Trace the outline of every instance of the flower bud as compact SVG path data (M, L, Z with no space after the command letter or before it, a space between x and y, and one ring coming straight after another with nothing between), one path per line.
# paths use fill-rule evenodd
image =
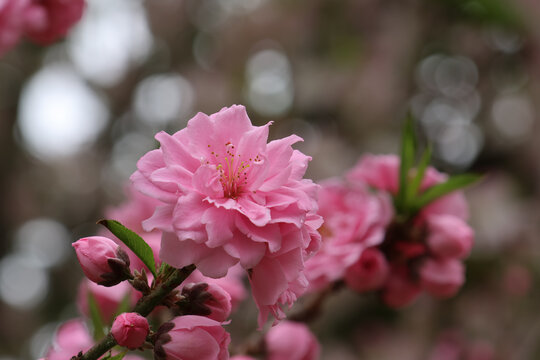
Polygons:
M184 299L179 305L181 306L181 310L185 313L193 315L201 315L220 322L225 321L229 316L231 312L231 296L222 288L218 285L213 283L189 283L184 286L182 290L182 295Z
M463 265L459 260L451 259L443 259L439 260L429 259L422 264L419 272L422 286L427 292L434 296L442 298L453 296L458 290L464 282L464 269Z
M154 348L154 358L157 360L174 360L178 359L195 360L224 360L229 359L228 346L230 342L230 336L223 328L219 322L205 317L193 315L187 315L174 318L171 322L166 323L161 326L157 333Z
M132 350L140 347L144 344L149 331L149 326L146 318L137 313L122 313L115 319L111 329L111 333L118 344Z
M359 292L363 292L377 289L381 287L387 279L389 271L389 267L385 257L380 251L374 248L367 248L362 254L358 260L346 270L345 276L345 280L349 288Z
M448 258L462 258L467 256L471 249L473 241L473 230L460 218L450 215L434 215L429 217L427 221L428 225L429 233L427 240L430 249L438 256Z
M105 286L113 286L130 277L129 265L130 263L129 258L125 252L113 241L107 238L99 236L95 236L80 239L72 244L75 249L78 260L87 278L96 283Z
M406 271L399 269L393 269L384 287L382 294L383 301L389 306L395 308L400 308L408 305L414 301L421 292L421 287L412 281Z
M283 321L272 328L268 331L265 340L268 353L267 360L314 360L319 358L320 348L319 344L316 338L305 324L288 321Z

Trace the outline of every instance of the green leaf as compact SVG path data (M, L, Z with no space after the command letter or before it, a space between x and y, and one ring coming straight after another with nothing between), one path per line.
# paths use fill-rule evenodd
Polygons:
M414 163L416 148L416 139L414 129L414 120L411 113L409 111L405 124L402 137L401 159L400 164L399 188L396 205L397 205L399 211L407 207L406 200L407 189L408 183L407 178L410 170Z
M471 174L460 174L462 175L451 176L446 182L432 186L419 196L414 203L414 210L418 211L432 202L437 199L452 192L465 187L474 183L481 179L481 175Z
M144 264L145 264L155 277L157 277L155 265L155 261L152 250L148 244L141 237L131 230L122 225L120 222L113 220L100 220L98 223L104 226L108 229L141 259Z
M412 180L412 182L408 185L406 203L411 204L418 193L427 168L431 159L432 151L431 145L428 145L424 151L421 160L416 168L416 172L415 176Z
M132 297L130 293L129 293L125 295L122 300L119 304L115 312L115 316L119 315L126 312L130 311L131 303L131 299Z
M113 356L111 355L110 354L100 360L122 360L125 356L127 352L128 351L124 351L120 353Z
M103 317L100 310L96 300L92 292L88 291L88 302L90 317L94 331L94 338L96 341L99 340L105 336L104 331L104 324Z

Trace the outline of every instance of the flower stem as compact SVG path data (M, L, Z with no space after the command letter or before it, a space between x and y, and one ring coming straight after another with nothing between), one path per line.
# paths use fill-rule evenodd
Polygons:
M175 270L164 282L160 284L147 295L140 299L133 311L138 313L143 316L147 317L155 307L161 304L164 299L190 275L195 269L195 265L190 265L180 269ZM74 357L76 360L96 360L117 344L111 333L109 334L85 353Z

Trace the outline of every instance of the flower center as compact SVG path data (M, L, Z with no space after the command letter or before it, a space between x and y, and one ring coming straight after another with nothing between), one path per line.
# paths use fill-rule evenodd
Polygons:
M253 162L260 162L259 154L255 158L241 159L241 154L237 154L234 146L230 141L225 144L225 151L224 156L220 158L220 156L217 152L213 151L211 153L216 159L218 163L217 168L219 175L219 180L223 188L224 194L225 197L235 199L241 194L242 190L248 183L249 169ZM209 149L212 146L208 145Z

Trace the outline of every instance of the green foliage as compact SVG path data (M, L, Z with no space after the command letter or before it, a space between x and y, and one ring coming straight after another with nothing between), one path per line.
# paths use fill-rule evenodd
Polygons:
M417 154L417 141L414 129L414 119L411 114L408 114L404 127L402 138L400 170L399 171L399 190L394 199L395 208L397 213L406 217L414 215L423 208L439 198L452 192L472 184L480 180L481 176L473 174L463 174L449 177L444 183L437 184L421 192L421 185L432 156L432 150L429 144L422 154L419 163L415 165Z
M482 24L494 25L516 30L522 30L524 26L523 22L513 2L509 0L440 0L447 8L447 13L453 13L457 18Z
M96 341L104 337L105 333L104 332L104 324L103 317L100 310L96 300L93 294L88 290L88 304L91 323L92 321L93 331L94 331L93 336Z
M145 264L155 277L157 276L155 265L155 261L152 250L148 244L141 237L131 230L127 228L119 222L114 220L100 220L98 223L104 226L108 229L141 259L144 264Z

